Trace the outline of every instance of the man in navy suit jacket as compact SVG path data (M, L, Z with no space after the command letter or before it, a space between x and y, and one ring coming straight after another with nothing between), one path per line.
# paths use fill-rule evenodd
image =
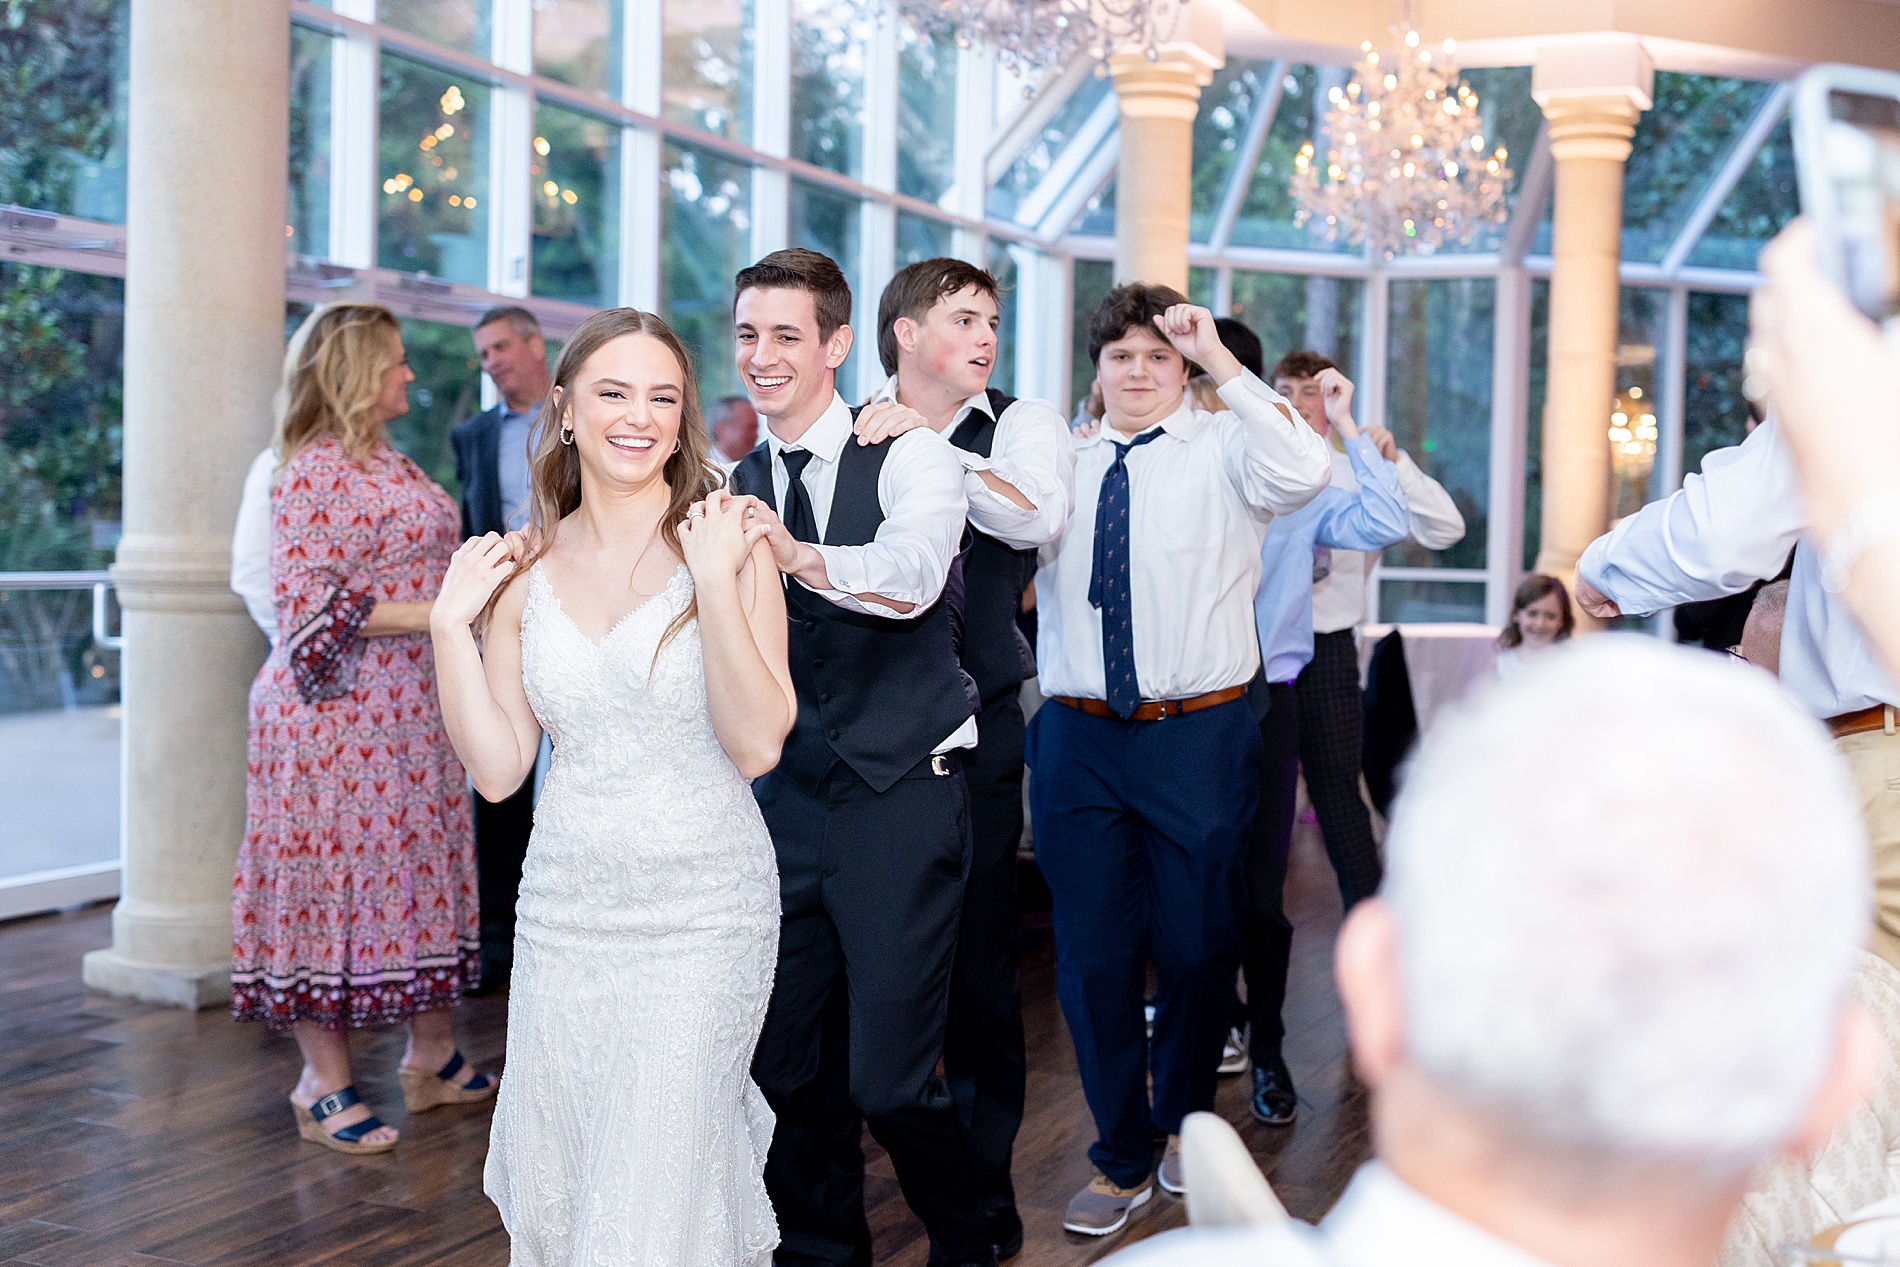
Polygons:
M527 521L530 486L529 461L535 421L551 384L545 345L537 319L523 307L493 308L482 315L472 335L482 366L501 398L496 405L456 425L451 432L466 538L521 528ZM533 775L513 795L497 803L475 796L475 821L480 900L483 979L475 993L490 993L505 980L511 967L515 901L532 821Z

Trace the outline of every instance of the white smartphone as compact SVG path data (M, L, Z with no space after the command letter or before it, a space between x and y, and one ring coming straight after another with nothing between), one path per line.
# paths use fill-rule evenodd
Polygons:
M1883 324L1900 318L1900 73L1837 65L1819 65L1805 72L1797 82L1793 108L1793 135L1802 212L1815 226L1823 266L1860 311Z

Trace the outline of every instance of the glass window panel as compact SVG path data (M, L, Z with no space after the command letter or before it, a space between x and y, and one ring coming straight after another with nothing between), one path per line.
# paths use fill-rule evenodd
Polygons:
M1761 81L1657 71L1654 82L1654 105L1639 119L1625 171L1622 254L1625 260L1660 262L1684 224L1698 198L1769 91L1770 85Z
M533 52L535 73L581 89L617 96L620 90L623 4L618 0L535 0L533 7Z
M1541 486L1543 417L1546 405L1548 372L1549 297L1550 285L1548 279L1533 279L1528 360L1523 539L1523 567L1526 572L1534 571L1536 558L1541 546Z
M1230 286L1230 315L1246 323L1261 340L1267 371L1285 354L1298 350L1314 351L1331 358L1349 377L1358 378L1360 325L1364 283L1358 279L1263 273L1234 269Z
M1467 524L1466 537L1448 550L1431 552L1410 539L1386 549L1383 561L1392 566L1481 568L1485 566L1490 471L1495 285L1488 277L1426 280L1395 280L1389 283L1386 423L1403 449L1451 494Z
M898 29L900 55L897 151L897 190L901 194L936 204L954 183L957 125L958 51L954 40L945 35L923 36L906 22Z
M400 322L403 345L416 380L409 387L409 412L389 422L390 442L454 497L460 497L449 433L453 426L481 411L481 371L470 328L458 324L403 318Z
M1076 259L1072 266L1072 359L1070 389L1076 403L1086 399L1095 380L1095 367L1089 355L1089 322L1096 309L1112 287L1114 267L1110 261Z
M988 192L986 206L988 213L1014 220L1017 208L1041 183L1062 152L1101 102L1113 91L1108 79L1092 76L1082 81Z
M1116 223L1116 178L1111 176L1107 184L1088 201L1072 226L1070 232L1077 235L1113 237L1115 233Z
M331 63L334 39L327 34L295 26L291 27L287 223L287 248L292 255L328 256L330 248Z
M710 151L670 142L664 149L661 314L692 352L702 402L739 390L733 355L732 280L737 271L751 260L751 168Z
M1460 78L1478 96L1483 139L1487 150L1500 143L1505 146L1512 175L1505 194L1507 207L1514 207L1535 147L1536 136L1542 121L1542 111L1531 95L1532 69L1527 66L1471 68L1461 72ZM1509 219L1502 223L1482 226L1468 242L1441 247L1441 252L1493 252L1500 248Z
M1625 287L1620 291L1618 340L1614 380L1616 395L1605 436L1612 453L1612 522L1637 510L1662 494L1667 475L1656 460L1663 422L1659 413L1663 370L1660 350L1665 340L1667 292L1656 288Z
M1749 329L1749 300L1746 294L1691 292L1688 297L1686 329L1684 412L1682 468L1685 473L1699 471L1708 452L1741 443L1750 429L1746 403L1741 393L1742 365Z
M1236 245L1291 248L1353 253L1359 252L1344 241L1327 242L1323 226L1294 227L1297 208L1291 190L1295 156L1306 141L1324 142L1319 133L1330 88L1346 84L1349 74L1344 68L1298 65L1289 69L1283 80L1281 99L1261 150L1230 239Z
M794 179L790 185L789 245L816 250L832 258L844 273L858 299L863 286L859 273L859 250L862 201L847 194ZM861 332L850 355L836 373L840 391L850 397L857 381L855 368L864 340L863 334L875 332Z
M1381 578L1379 597L1379 618L1383 623L1480 623L1484 622L1486 589L1484 582L1434 581Z
M621 128L600 119L540 102L536 109L536 131L531 158L532 238L532 294L574 300L599 307L612 307L618 300L620 213L619 209Z
M127 0L65 0L0 9L0 76L4 76L4 115L0 117L0 202L113 223L125 222L125 191L127 44Z
M476 54L485 58L492 56L491 0L378 0L377 17L380 22L440 44Z
M1742 177L1722 205L1687 260L1693 266L1755 270L1761 248L1800 211L1790 121L1785 115L1749 164Z
M1212 267L1191 266L1189 270L1187 298L1194 304L1211 308L1214 302L1218 274L1218 270Z
M792 0L792 116L791 157L853 177L861 175L866 58L876 20L867 0Z
M1196 242L1208 242L1214 220L1254 112L1267 90L1270 62L1230 59L1202 92L1194 124L1191 195L1191 239Z
M491 87L468 77L386 54L382 58L381 109L379 151L378 265L392 269L424 273L475 286L488 285L489 153L487 125Z
M988 269L997 280L999 313L998 344L989 385L1012 395L1016 389L1016 347L1019 340L1016 324L1021 315L1016 298L1019 273L1015 249L1007 241L993 237L989 239Z
M693 126L742 142L751 138L754 16L752 0L670 0L663 8L663 114L668 120Z
M901 211L896 215L896 266L900 268L923 260L953 255L953 227L944 221Z
M99 569L110 565L120 530L123 312L123 280L31 266L0 263L0 408L0 571Z

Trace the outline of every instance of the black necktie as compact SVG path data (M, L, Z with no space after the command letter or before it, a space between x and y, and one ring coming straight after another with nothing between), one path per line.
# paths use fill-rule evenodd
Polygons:
M1157 426L1124 445L1109 441L1116 457L1102 480L1098 496L1089 602L1101 611L1106 700L1112 710L1126 720L1140 703L1132 633L1132 600L1129 570L1130 554L1130 482L1126 464L1130 451L1163 435L1165 430Z
M781 449L780 456L788 476L787 487L782 509L782 520L797 541L816 544L820 540L810 496L802 481L802 473L814 455L811 451L800 449Z

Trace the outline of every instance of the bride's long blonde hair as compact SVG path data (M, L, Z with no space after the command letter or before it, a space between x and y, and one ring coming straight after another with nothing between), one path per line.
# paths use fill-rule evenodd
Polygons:
M722 479L709 457L710 443L704 422L691 358L680 338L659 316L629 307L600 311L586 320L563 346L548 396L542 405L530 460L531 483L527 554L516 563L510 582L524 573L549 552L559 522L580 507L582 498L581 465L577 446L560 440L572 414L576 380L583 365L595 352L616 338L638 334L653 338L669 348L680 368L684 386L677 448L662 468L670 499L657 527L661 538L676 555L682 555L678 533L689 507L719 487ZM668 626L659 643L662 647L697 617L696 596ZM492 596L480 622L485 625L505 585Z

